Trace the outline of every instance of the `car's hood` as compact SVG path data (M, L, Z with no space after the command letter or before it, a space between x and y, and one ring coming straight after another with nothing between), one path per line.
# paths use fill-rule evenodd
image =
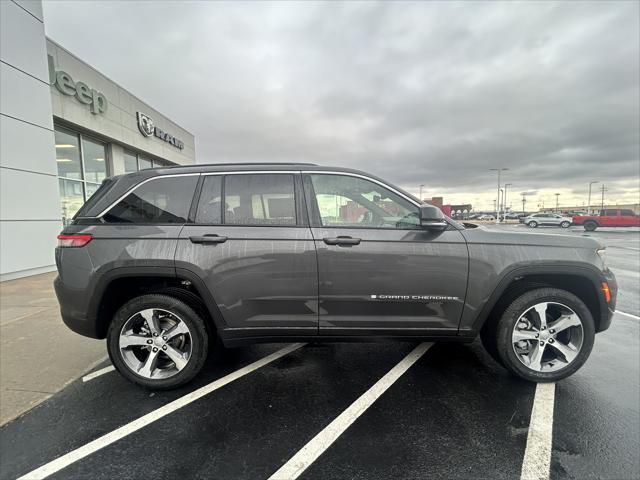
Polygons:
M495 244L518 245L545 246L553 246L579 248L595 249L602 248L602 244L595 239L585 234L577 236L573 235L552 234L550 233L514 232L494 230L479 225L477 228L468 228L461 231L467 242L478 244ZM515 230L520 227L514 226Z

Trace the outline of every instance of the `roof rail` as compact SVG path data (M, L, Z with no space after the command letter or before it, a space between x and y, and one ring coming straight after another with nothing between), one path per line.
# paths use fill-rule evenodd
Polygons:
M197 163L188 165L172 165L158 168L175 168L196 167L219 166L243 166L266 165L277 165L282 166L291 165L312 166L316 166L318 165L313 163L297 162L231 162L227 163L211 163L201 164Z

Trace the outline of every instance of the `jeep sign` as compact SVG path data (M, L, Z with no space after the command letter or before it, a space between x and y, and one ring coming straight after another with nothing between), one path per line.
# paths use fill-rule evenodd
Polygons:
M54 60L52 56L48 54L48 60L50 83L53 87L54 84L63 95L75 96L78 101L88 106L92 114L104 113L107 109L108 103L106 97L100 92L79 81L75 82L67 72L63 71L55 71Z
M147 115L137 111L137 121L140 132L146 137L154 136L168 143L181 150L184 148L184 143L180 140L155 126L153 120Z

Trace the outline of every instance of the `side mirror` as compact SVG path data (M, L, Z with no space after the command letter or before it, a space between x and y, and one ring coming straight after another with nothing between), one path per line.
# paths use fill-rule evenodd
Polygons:
M422 227L428 230L435 231L443 231L447 229L449 224L446 221L442 212L438 207L428 204L420 205L420 222Z

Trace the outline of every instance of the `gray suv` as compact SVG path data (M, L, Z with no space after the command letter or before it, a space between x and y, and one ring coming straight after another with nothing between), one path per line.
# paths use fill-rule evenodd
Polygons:
M107 179L58 237L56 290L64 322L74 331L92 338L106 338L110 359L121 374L142 386L161 389L172 388L190 381L202 367L209 350L261 342L334 341L389 339L472 342L478 335L493 358L516 375L531 381L554 381L572 374L585 362L593 346L595 333L609 328L616 301L616 282L603 260L603 247L593 238L498 232L448 219L435 206L423 205L412 195L372 175L350 169L322 167L309 164L226 164L186 166L146 170Z

